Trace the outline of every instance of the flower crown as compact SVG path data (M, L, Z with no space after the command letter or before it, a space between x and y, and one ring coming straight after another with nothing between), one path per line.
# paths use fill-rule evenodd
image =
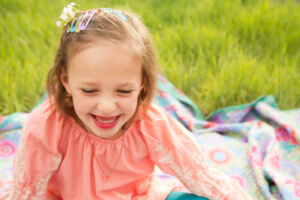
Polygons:
M83 30L86 28L94 14L97 13L101 15L103 15L107 13L112 13L118 16L124 20L129 22L128 18L119 12L115 10L108 8L103 8L96 10L89 10L75 18L74 18L79 11L77 10L79 9L74 8L77 4L73 2L69 3L66 8L65 6L62 13L59 18L66 22L73 18L72 25L67 27L67 33L74 32L78 33L78 32ZM61 21L57 21L56 23L59 28L62 24Z

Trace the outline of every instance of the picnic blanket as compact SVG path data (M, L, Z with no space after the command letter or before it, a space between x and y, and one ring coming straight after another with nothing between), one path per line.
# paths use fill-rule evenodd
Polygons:
M158 90L153 102L165 108L170 114L174 118L179 121L190 130L191 134L195 139L204 153L207 162L213 165L240 183L245 190L255 199L280 199L289 200L300 199L300 150L299 146L300 138L300 109L283 111L278 108L273 96L263 96L248 104L222 108L213 113L205 119L201 112L193 102L183 93L162 76L159 76ZM12 166L14 157L18 144L22 129L29 114L27 113L14 113L7 116L0 116L0 198L9 187L12 182ZM172 176L163 173L158 168L156 174L166 182L176 183L182 190L186 189ZM44 101L46 94L37 105Z

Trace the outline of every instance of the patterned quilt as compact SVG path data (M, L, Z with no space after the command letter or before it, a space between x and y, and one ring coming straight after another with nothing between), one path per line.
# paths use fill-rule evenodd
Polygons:
M176 119L186 126L190 131L204 153L207 161L240 183L249 194L255 199L277 199L292 200L300 199L300 150L299 146L300 138L300 109L284 111L280 110L276 104L273 96L264 96L248 104L223 108L211 114L208 118L204 118L201 112L191 100L163 77L159 76L158 92L153 101L164 108ZM14 113L7 116L0 116L0 198L9 187L12 181L12 166L14 157L18 144L22 128L26 121L29 113ZM181 189L186 190L175 178L163 173L158 168L156 174L166 182L176 182ZM37 105L41 103L46 97L45 95Z

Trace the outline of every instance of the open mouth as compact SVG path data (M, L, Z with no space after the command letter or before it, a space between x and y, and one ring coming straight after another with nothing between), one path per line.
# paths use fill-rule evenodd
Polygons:
M112 117L101 117L93 115L92 115L94 119L95 124L99 127L101 128L108 129L113 127L117 124L118 120L120 117L120 115Z
M99 123L108 124L114 122L117 118L118 117L110 118L101 118L103 117L100 118L95 116L95 118Z

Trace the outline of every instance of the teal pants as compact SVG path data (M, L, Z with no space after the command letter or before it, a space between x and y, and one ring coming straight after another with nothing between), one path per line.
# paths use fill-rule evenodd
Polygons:
M189 193L174 191L172 191L169 196L168 196L166 200L209 200L206 198L197 196Z

